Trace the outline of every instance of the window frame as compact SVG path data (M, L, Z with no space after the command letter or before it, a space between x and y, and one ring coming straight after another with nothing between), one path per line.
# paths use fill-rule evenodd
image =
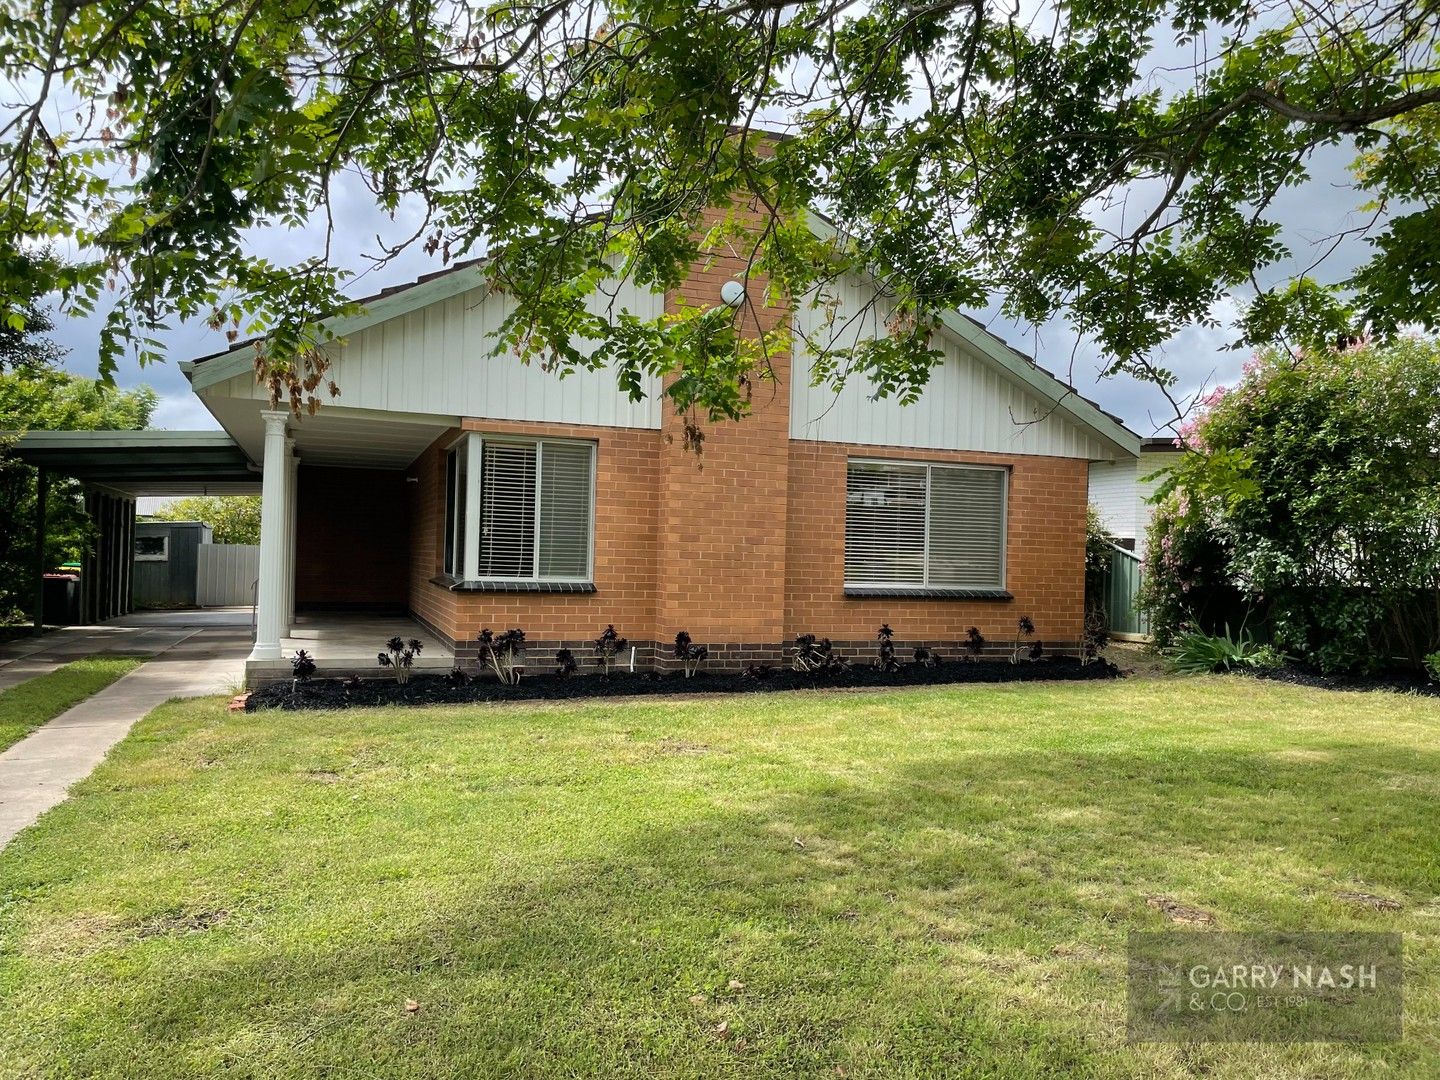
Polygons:
M158 534L136 535L132 545L132 557L134 562L168 562L170 553L170 532L165 532ZM159 553L149 553L143 554L138 551L138 545L141 540L153 540L155 539L161 540L161 547Z
M449 451L466 454L464 520L460 546L457 551L460 573L446 572L469 587L503 590L531 586L588 586L593 584L596 519L598 441L591 439L534 435L491 434L468 432L451 444ZM533 531L534 541L530 554L531 572L526 576L481 576L480 571L480 536L483 509L482 484L484 446L488 444L536 447ZM541 526L544 456L546 444L583 447L589 450L588 497L586 509L586 567L583 576L540 575ZM451 496L447 484L446 509L441 524L449 517Z
M1008 595L1008 509L1011 473L1011 466L956 462L946 462L920 459L848 456L846 460L846 491L844 543L842 547L842 576L844 589L862 594L882 594L946 595L985 594ZM922 565L923 581L918 583L875 582L850 579L846 551L850 534L849 474L851 465L925 468L924 544ZM938 468L982 472L1001 473L999 578L996 583L984 585L934 584L930 582L932 487L933 470Z

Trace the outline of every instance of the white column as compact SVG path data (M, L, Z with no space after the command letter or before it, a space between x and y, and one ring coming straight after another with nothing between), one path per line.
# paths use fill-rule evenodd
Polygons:
M286 531L291 473L288 431L289 412L282 410L265 410L260 413L265 425L265 439L262 469L262 509L256 639L250 656L250 660L273 660L282 658L281 641L285 631L286 579Z

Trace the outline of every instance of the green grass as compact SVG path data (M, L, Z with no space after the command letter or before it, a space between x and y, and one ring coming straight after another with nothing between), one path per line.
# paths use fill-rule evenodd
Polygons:
M1391 696L1328 693L1233 677L559 706L229 715L217 699L168 704L147 718L74 795L0 855L0 1076L229 1077L721 1076L1292 1077L1440 1076L1440 702ZM1406 1040L1395 1045L1129 1045L1124 1041L1125 934L1169 925L1145 900L1162 896L1212 912L1223 930L1378 929L1406 934ZM1395 897L1404 910L1385 914L1341 902L1344 889Z
M4 750L47 722L105 687L144 662L144 657L116 656L95 657L74 661L46 674L28 680L0 693L0 750Z

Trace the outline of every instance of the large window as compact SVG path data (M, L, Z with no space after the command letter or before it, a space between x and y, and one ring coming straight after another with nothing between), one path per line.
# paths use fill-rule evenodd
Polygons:
M846 500L845 579L846 587L896 589L1003 589L1007 471L1003 468L904 463L891 461L853 460L848 464Z
M518 439L467 435L450 450L446 468L447 492L444 565L446 573L466 580L584 582L590 581L593 513L594 443L557 440Z

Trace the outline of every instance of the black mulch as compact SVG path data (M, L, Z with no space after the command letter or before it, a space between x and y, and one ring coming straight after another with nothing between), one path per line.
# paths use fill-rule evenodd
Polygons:
M760 678L740 674L700 672L688 680L679 672L663 674L618 672L608 677L588 674L563 679L551 674L524 678L518 686L503 686L493 675L483 675L461 685L442 675L415 675L403 686L384 676L357 680L318 679L294 687L290 682L270 684L251 693L245 709L338 709L363 706L442 704L596 698L642 695L727 694L846 688L927 686L966 683L994 683L1060 680L1075 681L1119 678L1119 669L1104 659L1083 665L1072 657L1053 657L1014 664L1004 661L950 662L931 668L911 664L894 673L882 674L870 666L856 665L833 675L795 672L787 668L771 668Z
M1440 697L1440 685L1430 680L1423 672L1407 670L1393 670L1381 672L1371 676L1351 675L1327 675L1291 664L1279 668L1257 669L1252 673L1257 678L1313 688L1350 691L1382 691Z

